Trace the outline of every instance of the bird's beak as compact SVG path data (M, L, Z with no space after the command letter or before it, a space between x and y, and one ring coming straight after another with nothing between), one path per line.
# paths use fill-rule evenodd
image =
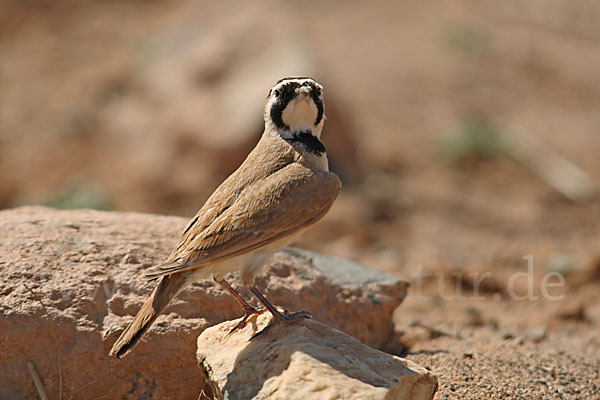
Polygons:
M296 96L297 100L303 100L303 99L308 101L310 98L311 88L307 86L303 86L297 90L298 95Z

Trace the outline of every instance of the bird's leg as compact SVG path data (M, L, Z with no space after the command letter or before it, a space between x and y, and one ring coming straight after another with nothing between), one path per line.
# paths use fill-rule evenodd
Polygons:
M234 289L233 289L229 283L222 278L213 277L216 283L217 283L227 290L238 302L246 313L251 313L259 311L243 299L239 293Z
M229 292L238 302L241 306L244 311L244 315L239 323L228 332L227 336L229 336L239 329L242 329L246 324L249 317L255 314L259 314L266 311L264 308L258 309L252 306L242 298L240 294L232 288L230 284L222 278L212 277L215 281Z
M251 339L253 339L269 330L273 325L279 322L291 322L296 321L301 319L312 318L311 313L306 311L302 311L290 313L285 309L282 314L276 307L265 298L255 285L247 287L271 313L273 315L274 319L269 325L262 330L255 334Z

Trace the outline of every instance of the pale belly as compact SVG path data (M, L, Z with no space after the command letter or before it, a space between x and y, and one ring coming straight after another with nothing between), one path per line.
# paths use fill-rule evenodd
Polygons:
M266 245L258 249L221 262L206 266L193 271L189 279L190 283L214 277L221 278L230 273L240 271L242 279L246 285L252 285L254 282L254 277L262 272L263 267L270 259L274 253L297 240L304 232L303 230L297 233Z

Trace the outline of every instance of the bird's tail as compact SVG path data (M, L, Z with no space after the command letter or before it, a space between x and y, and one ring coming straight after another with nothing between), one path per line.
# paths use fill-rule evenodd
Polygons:
M114 356L121 358L127 355L137 343L164 309L166 308L172 298L185 288L188 274L184 273L178 273L161 277L157 286L137 314L134 319L116 341L109 353L110 356Z

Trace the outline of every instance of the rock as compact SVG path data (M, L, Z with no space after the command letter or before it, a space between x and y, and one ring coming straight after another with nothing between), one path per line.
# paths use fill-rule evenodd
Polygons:
M531 329L527 336L527 339L535 343L539 343L543 341L546 337L547 333L547 326L545 325L541 325L535 327Z
M156 322L130 356L122 360L108 358L108 351L116 338L137 311L152 290L136 278L148 267L164 259L171 250L187 222L186 218L86 210L60 211L39 207L26 207L0 212L0 355L0 398L21 398L36 397L36 392L27 368L27 362L33 362L50 398L58 398L62 386L62 397L89 398L102 395L111 398L196 398L202 387L203 378L192 352L196 337L209 326L242 316L239 305L217 285L210 281L196 283L178 297ZM315 319L341 329L373 346L384 348L393 333L392 313L406 295L406 283L401 279L347 262L300 250L288 249L277 255L258 284L273 303L293 310L304 309L313 313ZM231 284L250 300L250 296L233 275Z
M269 313L260 315L245 327L226 338L227 333L238 321L228 321L206 329L198 338L198 362L203 369L215 399L303 399L409 399L413 400L432 399L437 387L437 378L428 370L410 361L375 350L339 331L314 320L305 320L292 323L276 325L266 333L250 340L254 333L264 328L273 319Z
M388 345L394 334L393 313L406 294L407 282L400 278L347 261L304 250L288 248L274 255L274 262L264 275L264 293L274 304L286 307L290 310L304 309L311 312L315 320L325 323L343 331L373 347L383 349Z

